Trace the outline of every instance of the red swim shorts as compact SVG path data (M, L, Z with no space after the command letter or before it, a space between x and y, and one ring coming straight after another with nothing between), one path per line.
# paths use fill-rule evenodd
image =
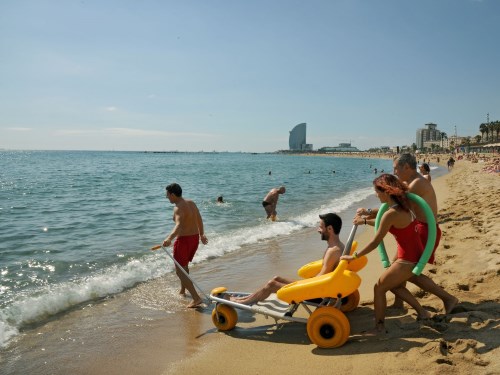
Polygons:
M428 224L423 222L418 221L417 224L417 232L419 233L421 240L424 245L427 243L428 231ZM433 251L430 258L429 257L428 263L433 264L435 259L434 258L436 249L439 245L442 233L440 229L438 224L436 224L436 228L437 232L436 235L436 239Z
M192 260L198 248L199 242L199 234L194 234L196 235L182 236L177 237L174 243L173 248L173 257L180 265L184 267L188 265Z

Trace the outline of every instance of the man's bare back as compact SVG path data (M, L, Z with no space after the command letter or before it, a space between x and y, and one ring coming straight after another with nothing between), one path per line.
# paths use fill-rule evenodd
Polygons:
M436 218L437 216L437 198L432 184L420 174L416 171L416 161L411 159L411 164L406 162L402 163L399 160L401 159L394 159L393 166L395 175L402 181L407 184L410 192L419 196L425 200L432 210ZM412 209L415 213L418 221L425 223L427 222L423 209L417 204L412 201L411 204Z
M179 223L179 229L176 236L187 236L192 235L199 234L200 216L198 208L192 200L182 199L175 203L175 206L173 214L173 218L174 222Z
M413 193L419 196L425 200L432 210L434 214L435 218L437 218L437 198L435 192L431 183L427 179L420 175L417 175L413 180L408 182L409 192ZM413 208L418 220L422 222L427 222L423 209L417 204L412 204L412 208Z

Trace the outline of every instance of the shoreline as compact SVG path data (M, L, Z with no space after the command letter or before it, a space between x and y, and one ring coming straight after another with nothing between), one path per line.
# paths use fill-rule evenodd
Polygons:
M500 372L500 353L496 331L500 321L499 265L498 256L500 241L497 235L500 231L500 209L497 201L500 191L497 176L482 171L482 165L463 160L455 164L455 168L448 174L433 180L439 204L438 220L444 234L436 254L436 265L428 265L423 272L448 291L459 298L460 302L452 314L444 315L441 300L410 287L424 307L437 315L438 319L427 325L416 321L414 311L410 308L400 315L388 315L386 324L390 334L387 340L358 339L352 336L373 326L373 311L372 298L360 289L362 296L359 308L348 315L351 325L351 337L344 346L334 349L320 349L310 343L303 325L285 323L277 326L259 315L250 323L240 322L234 330L226 333L214 332L215 340L202 340L202 349L192 356L169 366L164 374L190 373L194 374L267 373L272 366L273 372L282 373L289 370L323 373L332 366L348 373L394 373L411 374L420 372L466 374L488 374ZM367 266L360 272L363 287L370 289L379 272L373 267L378 261L376 252L371 252ZM356 238L361 245L370 238L370 231L364 231ZM390 254L393 244L385 242ZM370 370L365 366L370 362ZM222 359L228 359L221 365Z

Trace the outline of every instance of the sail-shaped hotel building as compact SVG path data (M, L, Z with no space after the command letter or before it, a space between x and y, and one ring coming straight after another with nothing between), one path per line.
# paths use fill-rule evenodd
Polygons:
M290 132L289 141L289 149L292 150L302 151L303 150L312 150L312 144L306 144L306 127L307 127L306 123L300 123L293 128Z

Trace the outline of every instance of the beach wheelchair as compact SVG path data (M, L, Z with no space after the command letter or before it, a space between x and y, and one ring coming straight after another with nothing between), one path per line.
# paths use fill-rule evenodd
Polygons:
M237 309L244 310L274 318L276 323L280 320L299 322L307 324L307 333L311 342L322 348L334 348L342 346L348 339L350 332L350 324L345 314L358 306L360 300L359 287L362 279L357 274L367 263L366 255L349 262L342 260L333 272L319 276L314 276L321 270L322 260L309 263L299 269L298 274L303 279L284 286L274 295L253 305L246 305L228 300L232 296L242 297L251 293L230 292L224 287L214 288L210 294L210 300L216 304L212 312L212 322L221 331L229 331L236 326L238 319ZM352 240L356 229L355 225L345 248L343 255L354 253L358 243ZM295 317L294 315L301 305L309 313L309 318Z

